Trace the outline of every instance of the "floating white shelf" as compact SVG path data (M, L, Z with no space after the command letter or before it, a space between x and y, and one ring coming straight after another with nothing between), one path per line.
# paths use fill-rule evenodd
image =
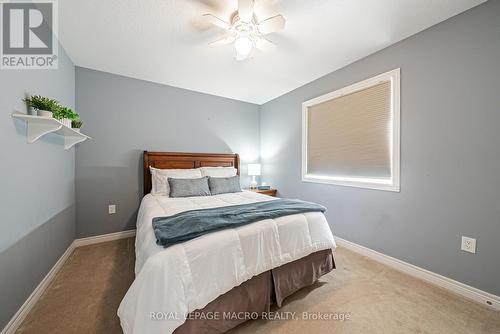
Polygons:
M32 143L48 133L54 133L64 136L64 147L66 150L81 142L92 138L64 125L56 119L24 114L19 112L14 112L11 117L15 118L25 120L27 124L27 139L28 143Z

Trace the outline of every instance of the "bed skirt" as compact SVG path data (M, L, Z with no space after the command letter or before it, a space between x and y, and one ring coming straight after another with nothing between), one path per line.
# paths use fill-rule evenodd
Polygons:
M313 284L322 276L335 268L332 250L330 249L313 253L305 257L265 272L252 278L215 299L202 309L193 311L185 323L176 329L173 333L180 334L213 334L225 332L250 319L255 315L259 315L270 311L270 305L275 304L280 308L284 299L300 289ZM243 314L248 316L241 316Z

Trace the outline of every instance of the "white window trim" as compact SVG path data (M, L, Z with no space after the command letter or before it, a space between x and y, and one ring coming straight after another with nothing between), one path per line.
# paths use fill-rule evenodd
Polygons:
M303 102L302 107L302 182L308 182L328 184L389 191L400 192L400 69L398 68L343 88L307 101ZM335 98L367 88L386 81L390 81L392 90L391 109L391 118L393 123L391 141L391 179L387 181L378 179L362 178L351 178L343 176L331 176L307 174L307 148L308 108Z

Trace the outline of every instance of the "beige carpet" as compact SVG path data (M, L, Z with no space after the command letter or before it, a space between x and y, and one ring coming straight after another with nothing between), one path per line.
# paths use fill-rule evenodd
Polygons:
M313 286L300 291L288 299L279 312L295 312L293 319L268 321L260 320L250 321L232 330L231 334L262 333L371 333L438 333L443 334L500 333L500 313L398 272L378 263L339 247L335 254L337 269L322 278ZM127 239L77 248L16 333L66 333L121 333L116 310L122 298L133 279L134 251L134 239ZM304 320L302 312L308 312L309 316L323 316L333 320ZM348 314L351 319L343 321L334 319Z

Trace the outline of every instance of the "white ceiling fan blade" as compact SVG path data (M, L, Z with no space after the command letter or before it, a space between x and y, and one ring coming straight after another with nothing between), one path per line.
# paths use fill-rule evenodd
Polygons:
M238 0L238 15L241 20L245 22L251 22L253 17L254 7L254 0Z
M261 33L263 34L267 34L278 31L284 29L286 21L284 17L281 15L277 15L263 21L258 24L258 28Z
M235 40L236 39L235 36L226 36L226 37L219 39L209 43L210 46L222 46L233 43Z
M258 38L255 42L255 47L258 49L262 51L268 51L272 50L276 48L276 44L264 38Z
M211 14L204 14L203 17L208 21L214 25L219 27L223 29L228 29L230 28L230 24L227 22Z

